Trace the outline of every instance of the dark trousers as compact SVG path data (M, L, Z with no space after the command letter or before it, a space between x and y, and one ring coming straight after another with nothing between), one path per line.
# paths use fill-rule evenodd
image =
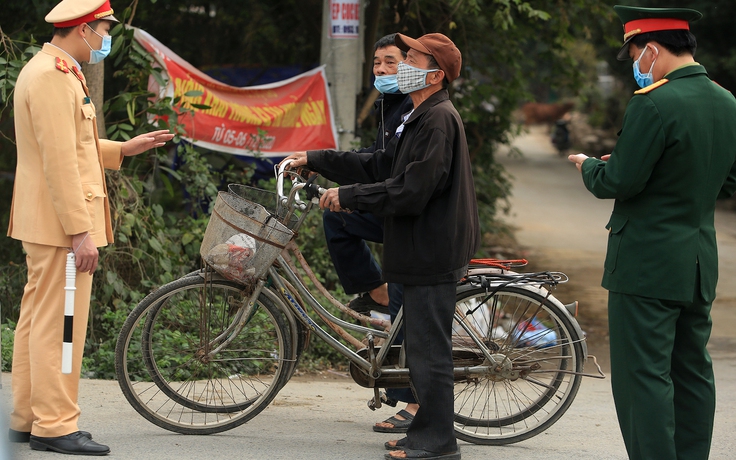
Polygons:
M352 294L369 291L383 284L382 272L365 240L378 243L383 243L383 220L369 213L359 211L348 213L325 210L323 214L323 223L327 246L336 271L344 290L348 294ZM389 312L393 323L402 304L402 285L390 283L388 288L389 292ZM387 389L387 397L409 403L415 403L414 395L409 388ZM393 343L401 344L403 339L403 334Z
M350 295L369 291L383 284L381 268L375 260L368 246L365 241L383 243L383 219L378 218L372 214L358 211L350 213L340 212L332 212L325 210L323 214L323 222L327 246L338 276L345 292Z
M403 285L394 283L389 283L388 289L389 291L389 312L392 324L394 323L397 315L402 306L403 300ZM417 403L414 394L410 388L390 388L386 390L386 394L389 398L407 403ZM398 345L402 343L404 339L404 334L405 328L403 328L397 336L393 344Z
M412 388L420 407L407 433L407 449L420 449L438 453L454 452L458 449L453 427L454 411L454 387L452 349L452 325L455 306L455 282L429 286L404 285L405 341L408 366L410 370Z
M708 458L713 430L715 406L715 385L711 359L706 347L711 332L710 303L699 300L691 302L675 302L609 292L609 317L612 389L620 426L629 457L634 460L668 459L695 460Z

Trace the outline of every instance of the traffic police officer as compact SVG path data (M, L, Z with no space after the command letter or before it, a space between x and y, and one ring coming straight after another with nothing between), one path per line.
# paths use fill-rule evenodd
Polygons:
M630 459L707 459L709 454L715 409L715 387L711 360L706 348L711 328L710 308L715 296L718 270L714 217L716 199L732 196L736 190L736 101L731 93L710 80L703 66L694 61L696 42L688 25L703 16L695 10L678 8L661 9L614 6L624 26L624 43L618 54L619 60L634 59L634 77L642 88L635 93L627 107L620 136L612 153L600 160L580 154L568 157L580 168L585 185L597 198L616 199L608 226L609 238L602 285L609 291L609 316L612 386L618 419Z
M110 26L116 21L109 0L63 0L44 19L55 26L53 36L19 73L14 97L14 113L18 155L8 235L22 242L27 257L28 275L15 334L12 377L13 401L9 437L12 442L29 442L32 449L84 455L105 455L109 448L92 440L91 434L78 430L78 388L88 315L93 273L98 263L98 248L114 241L103 168L119 169L124 156L136 155L154 147L162 146L174 136L166 131L156 131L136 137L124 143L98 139L94 109L79 62L100 62L110 51ZM67 252L75 251L77 265L72 374L61 374L62 343L64 324L65 269Z

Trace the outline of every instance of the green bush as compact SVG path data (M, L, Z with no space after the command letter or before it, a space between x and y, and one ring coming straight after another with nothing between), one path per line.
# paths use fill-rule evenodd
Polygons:
M0 324L0 328L2 365L2 372L7 372L11 371L15 329L16 324L9 320L8 323L4 323Z

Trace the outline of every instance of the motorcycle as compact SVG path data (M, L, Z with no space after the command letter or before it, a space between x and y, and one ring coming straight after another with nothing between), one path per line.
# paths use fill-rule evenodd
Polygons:
M571 148L570 132L568 127L569 121L564 119L560 119L555 122L555 126L551 136L551 141L557 150L560 156L565 156L567 150Z

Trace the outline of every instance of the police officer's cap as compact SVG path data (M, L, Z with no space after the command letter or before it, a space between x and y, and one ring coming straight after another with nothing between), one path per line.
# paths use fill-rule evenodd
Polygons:
M613 7L624 25L624 42L617 56L618 60L625 60L629 58L628 53L628 46L630 41L637 35L644 33L667 30L689 30L689 23L702 18L702 14L696 10L685 8L648 8L617 5Z
M111 7L109 0L62 0L45 16L45 21L52 24L57 28L73 27L85 23L89 23L98 20L106 20L119 22L113 15L114 11Z

